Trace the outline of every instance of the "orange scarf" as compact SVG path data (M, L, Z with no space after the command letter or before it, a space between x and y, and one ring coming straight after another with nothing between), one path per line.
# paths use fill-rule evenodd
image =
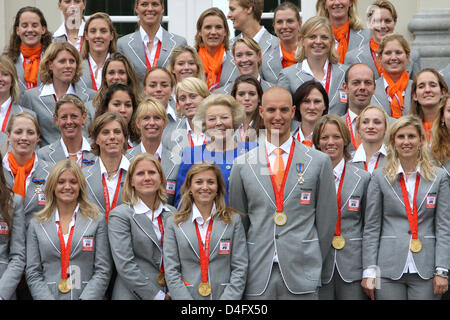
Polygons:
M390 104L391 108L392 118L400 118L402 115L402 109L404 109L404 100L403 93L406 89L408 85L409 81L409 73L404 70L400 78L397 82L394 82L390 76L386 73L382 74L388 84L387 93L392 100Z
M344 63L346 54L348 49L349 35L350 28L349 23L350 25L350 20L348 20L344 25L338 28L332 27L333 32L336 39L339 42L337 50L337 54L338 54L340 58L339 63Z
M34 165L35 157L35 153L33 153L32 157L26 162L24 166L20 166L17 162L12 152L10 152L8 156L9 166L11 170L15 177L14 184L12 191L15 193L20 195L25 199L26 187L26 179L30 173Z
M211 92L218 88L219 86L222 69L222 64L225 51L225 47L223 43L222 43L219 49L213 57L208 52L205 46L203 45L199 48L198 53L201 59L207 79L206 80L208 87Z
M428 122L427 122L423 120L422 123L425 130L426 138L428 143L430 143L431 135L431 129L433 122L434 121Z
M293 65L297 63L296 58L295 60L295 55L297 48L292 52L288 52L288 51L284 49L283 45L280 42L280 46L282 53L282 67L285 68L286 68Z
M22 43L20 46L20 50L23 56L25 61L24 68L24 77L27 83L31 83L35 86L37 85L38 75L39 68L42 50L42 44L35 48L28 48Z
M370 40L370 47L372 55L373 60L379 76L381 76L383 72L383 68L382 67L378 61L376 54L378 50L379 46L379 44L374 41L372 37Z

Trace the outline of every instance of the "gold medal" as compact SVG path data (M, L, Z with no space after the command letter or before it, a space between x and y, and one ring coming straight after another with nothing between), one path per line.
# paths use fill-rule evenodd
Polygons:
M58 284L58 290L62 293L67 293L71 290L72 286L71 280L68 278L64 279L61 279Z
M210 295L211 293L211 287L209 283L207 282L203 282L199 284L198 291L201 296L206 297Z
M165 275L162 271L158 276L157 278L157 282L160 286L165 287L166 287Z
M345 239L341 236L334 236L333 240L332 241L332 245L335 249L339 250L345 247Z
M416 239L411 239L410 248L411 251L415 253L416 253L420 252L422 248L422 244L420 240L418 238Z
M273 219L275 224L279 226L283 226L287 221L287 217L285 213L283 212L275 212Z

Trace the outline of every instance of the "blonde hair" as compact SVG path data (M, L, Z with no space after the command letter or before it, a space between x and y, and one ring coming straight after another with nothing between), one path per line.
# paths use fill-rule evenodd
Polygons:
M396 21L397 23L397 12L394 6L391 1L383 0L377 0L368 6L366 13L367 21L370 23L374 13L376 9L385 9L390 12L395 23Z
M49 46L45 52L40 64L39 71L39 77L42 83L48 84L53 82L53 72L49 68L49 63L53 61L61 51L68 51L75 59L77 67L73 78L71 82L73 84L77 83L80 79L82 74L82 66L83 62L77 49L73 45L68 42L64 41L58 41L53 43Z
M226 190L226 185L223 179L221 170L216 164L209 162L200 162L202 163L197 163L192 166L187 173L185 180L181 188L181 199L178 207L179 211L176 212L174 216L174 220L177 225L182 222L187 220L191 213L193 206L194 200L190 191L192 183L193 176L203 171L212 170L215 174L218 186L217 194L215 200L216 210L215 217L219 218L226 224L231 223L233 212L232 208L227 207L225 200Z
M98 12L91 15L85 24L83 40L82 46L81 57L84 59L88 59L90 50L89 41L86 40L86 35L88 32L89 27L91 22L96 19L100 19L104 20L107 24L110 32L112 34L113 38L110 43L108 50L109 53L113 53L117 51L117 33L115 29L112 21L110 17L107 13L102 12Z
M13 104L17 104L19 102L20 92L18 77L16 68L14 64L10 58L6 55L2 55L1 57L0 55L0 72L6 72L10 74L11 78L11 84L10 93L11 99Z
M167 67L166 67L169 72L173 74L175 78L176 78L173 72L176 60L180 54L187 52L191 53L191 54L196 65L198 70L196 75L194 76L197 78L203 81L207 80L206 79L204 70L202 62L197 52L195 49L187 45L182 45L173 49L169 58L169 61Z
M324 128L326 124L335 124L340 132L342 138L344 142L343 155L344 159L347 161L351 160L352 157L349 150L349 146L351 142L351 137L349 129L345 123L340 117L335 114L326 114L321 117L317 122L314 128L313 133L313 143L317 150L321 150L320 147L320 137Z
M444 120L444 113L446 108L447 102L450 98L450 94L447 93L441 100L441 103L431 128L431 153L438 165L445 166L446 162L450 157L450 135L449 130L446 126Z
M195 114L193 118L193 123L198 124L202 131L202 132L206 132L206 113L209 107L218 105L227 107L230 109L232 117L233 127L234 130L238 129L243 122L245 118L245 111L244 106L237 102L235 98L230 95L226 94L212 94L203 100L197 108Z
M82 115L87 115L87 109L85 105L78 96L71 94L65 94L56 103L53 115L54 119L57 119L59 110L62 105L67 103L71 103L77 107L80 111Z
M139 104L135 114L135 119L134 126L136 131L138 132L139 136L141 136L141 132L137 125L138 121L139 121L145 116L150 113L153 113L161 117L167 126L168 120L168 116L165 108L158 99L151 97L147 97Z
M376 105L369 105L363 109L360 114L357 118L355 126L355 129L358 133L360 128L362 120L361 120L366 112L371 109L375 109L379 111L382 114L384 123L385 125L385 135L389 127L389 117L385 110L381 107Z
M254 51L259 58L258 65L258 69L261 67L262 63L262 52L261 48L258 43L254 40L250 38L246 37L241 37L243 38L238 38L233 44L231 51L234 58L235 54L236 46L240 43L244 44L245 45L250 49Z
M147 153L142 153L135 156L132 160L128 169L126 177L122 194L122 202L131 206L136 205L139 199L135 189L131 184L136 168L139 162L143 160L148 160L154 164L161 178L161 183L156 193L155 199L154 208L158 208L161 203L166 205L168 198L166 191L166 179L161 165L154 155Z
M364 28L363 24L358 14L357 4L357 0L350 0L350 5L348 13L348 15L350 22L350 28L356 30L360 30ZM317 16L327 17L328 19L329 15L329 14L325 7L326 0L318 0L316 4L316 12Z
M175 92L177 101L178 103L178 99L179 91L181 90L192 93L196 93L204 98L210 96L210 92L205 82L197 78L191 77L184 79L176 85Z
M432 181L435 174L435 170L428 151L427 142L424 129L423 130L422 121L416 115L406 115L398 119L393 123L388 132L386 144L387 155L385 167L383 169L388 179L392 185L395 183L399 162L398 155L395 146L395 137L399 129L409 126L413 126L417 130L421 143L419 147L418 164L420 166L421 176L430 181Z
M330 40L330 50L328 54L328 59L330 63L335 64L339 62L339 57L337 53L334 45L335 39L331 26L328 19L324 17L319 16L315 16L307 20L302 26L300 30L300 34L299 36L301 40L307 37L314 32L320 28L325 27L328 33ZM299 46L299 49L295 57L297 62L301 62L307 58L305 50L303 46Z
M99 211L96 205L89 201L87 194L87 190L86 181L80 167L76 163L75 161L67 159L59 161L51 170L47 179L45 187L46 205L42 210L36 213L36 218L40 220L41 224L47 222L53 215L57 207L55 191L60 175L64 172L68 170L73 173L77 180L80 187L78 198L77 200L80 207L80 214L90 218L97 219Z
M6 133L11 134L16 119L20 118L24 118L29 120L32 121L35 127L38 137L41 137L42 132L39 123L35 117L31 114L28 112L21 112L16 114L12 114L6 128ZM39 138L38 140L37 144L39 142Z

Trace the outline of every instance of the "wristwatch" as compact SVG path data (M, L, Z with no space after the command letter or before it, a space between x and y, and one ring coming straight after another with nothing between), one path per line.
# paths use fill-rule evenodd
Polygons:
M434 274L435 276L439 276L445 278L449 279L448 278L448 272L441 269L437 269Z

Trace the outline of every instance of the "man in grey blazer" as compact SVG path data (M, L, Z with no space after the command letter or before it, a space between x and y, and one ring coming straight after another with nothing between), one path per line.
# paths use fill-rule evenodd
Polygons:
M244 296L248 299L318 299L318 289L321 285L321 275L323 259L328 255L337 219L337 201L328 201L336 195L330 158L322 153L297 142L291 137L290 126L295 110L290 93L281 87L273 87L264 94L259 111L264 121L267 135L261 134L259 147L253 149L246 154L236 159L231 172L230 189L230 203L232 207L246 214L243 219L247 236L249 257L248 279ZM284 193L277 198L270 174L268 167L273 168L275 163L274 154L278 147L284 151L282 156L286 171L284 183Z
M329 108L328 113L331 114L344 115L347 107L342 95L342 84L344 81L345 72L348 67L341 64L337 63L332 65L331 70L331 79L330 88L328 93L329 99ZM279 75L277 85L287 89L293 95L300 86L305 82L314 79L313 75L303 72L302 61L296 64L282 70Z
M141 85L142 85L144 77L147 71L147 67L145 49L139 29L135 32L124 36L118 39L117 44L117 50L128 57L136 72L136 74ZM183 45L187 45L186 39L182 37L167 31L164 28L160 27L162 34L162 42L160 55L158 61L158 66L163 67L167 65L171 53L174 48Z

